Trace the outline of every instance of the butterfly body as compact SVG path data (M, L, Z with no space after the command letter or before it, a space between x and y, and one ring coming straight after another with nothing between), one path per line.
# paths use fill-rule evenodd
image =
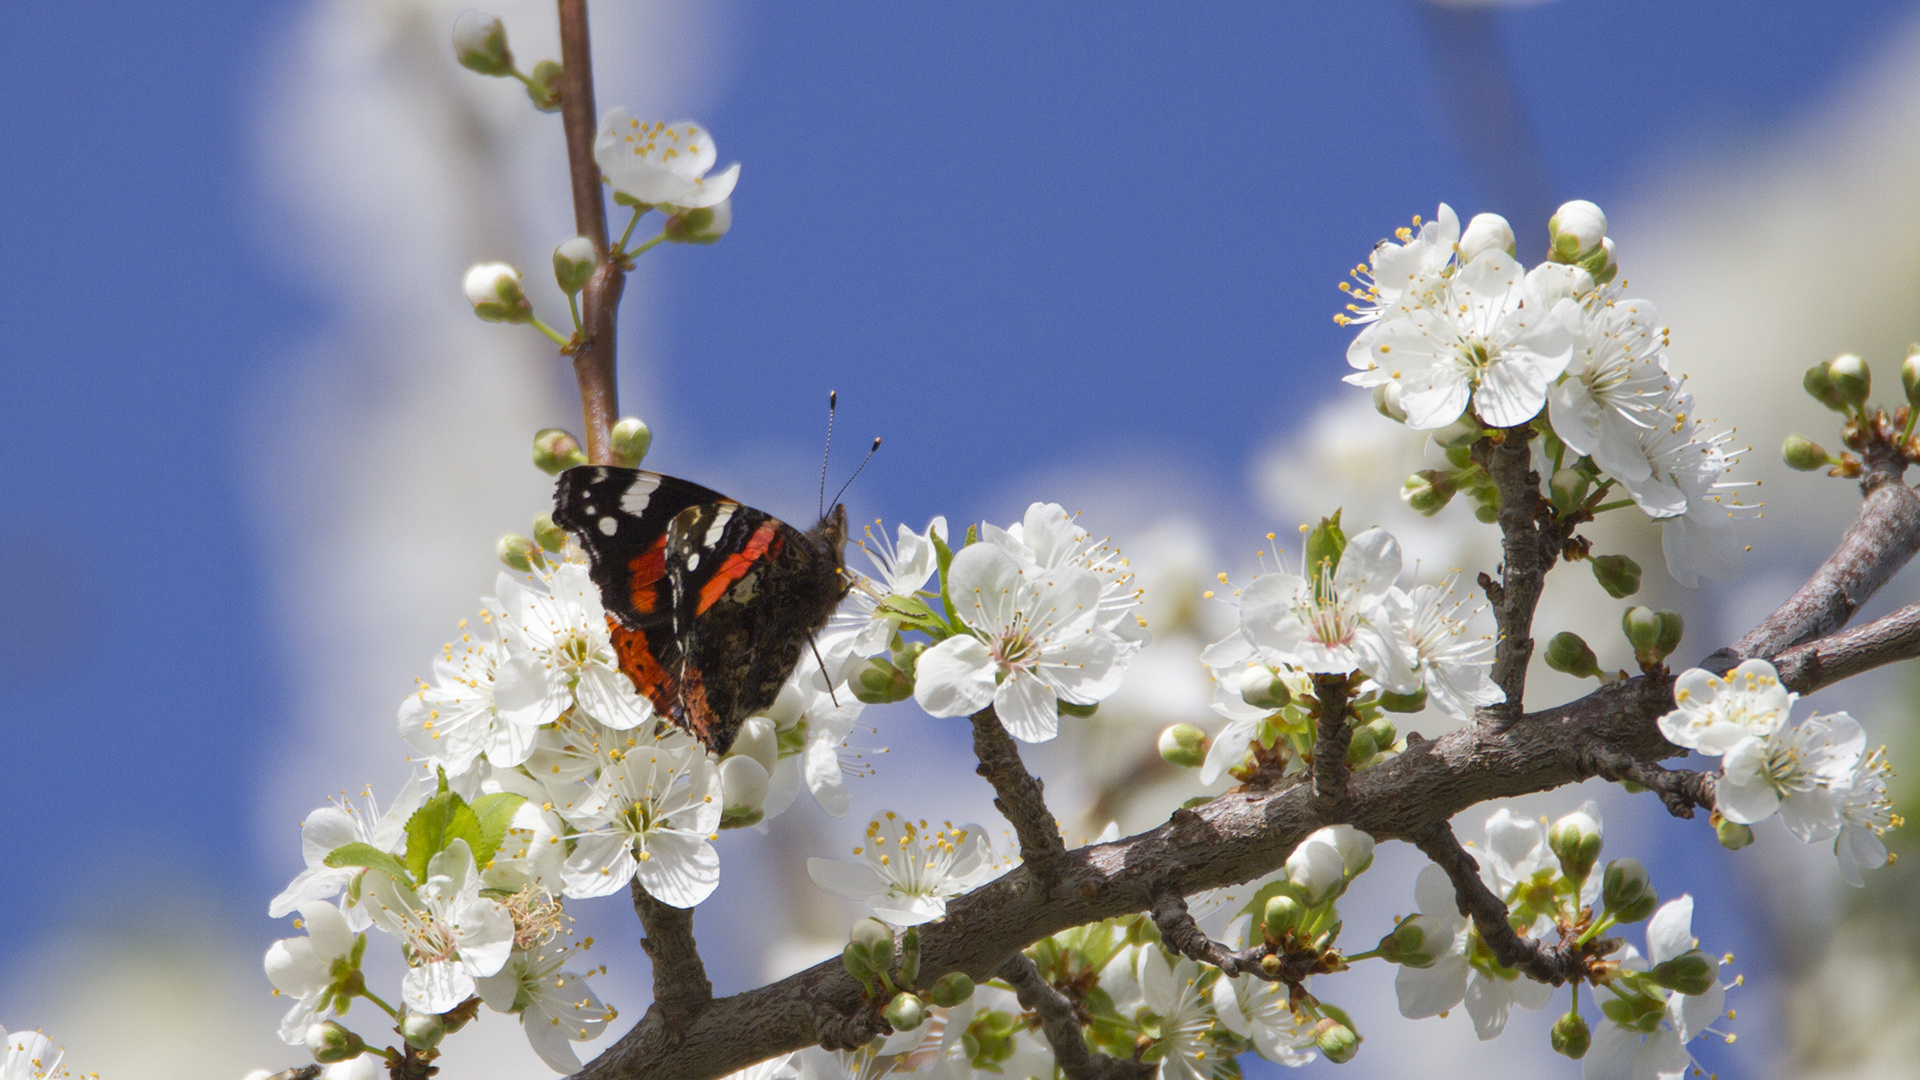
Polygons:
M645 471L604 466L580 466L562 473L556 492L555 522L575 536L589 554L591 575L600 590L623 671L660 712L718 753L726 752L746 717L771 705L817 631L822 628L849 588L842 555L846 532L844 507L837 505L808 533L692 482Z

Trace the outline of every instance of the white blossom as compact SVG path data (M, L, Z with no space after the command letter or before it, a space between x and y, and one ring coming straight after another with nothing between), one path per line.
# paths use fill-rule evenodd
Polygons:
M564 968L578 954L577 948L549 943L530 949L516 949L498 973L477 980L477 990L484 1003L497 1012L518 1014L530 1045L547 1065L563 1075L577 1072L582 1066L571 1044L599 1037L614 1013L600 1001L584 976Z
M602 117L592 150L600 169L614 189L640 203L690 209L713 207L729 198L737 182L740 166L736 163L718 173L707 175L718 159L713 137L696 123L683 120L668 124L658 121L641 122L623 108L613 108Z
M1689 669L1676 679L1674 694L1676 708L1657 720L1661 732L1672 744L1711 756L1722 756L1746 738L1767 739L1785 723L1797 695L1783 687L1773 666L1765 660L1749 658L1722 678L1701 668Z
M0 1060L0 1080L42 1080L66 1074L59 1070L65 1051L57 1051L48 1037L37 1031L23 1031L8 1035L4 1028L0 1028L0 1043L5 1049L4 1060Z
M1450 944L1425 969L1402 964L1394 982L1400 1014L1411 1019L1431 1017L1450 1010L1464 1002L1479 1039L1490 1040L1502 1034L1512 1006L1537 1011L1548 1002L1551 987L1511 972L1484 970L1470 960L1475 935L1467 919L1459 913L1454 887L1443 869L1430 865L1417 877L1415 895L1421 918L1436 936ZM1496 881L1515 870L1502 860ZM1489 876L1489 860L1481 860L1483 879ZM1489 836L1495 835L1490 821Z
M1134 647L1145 643L1148 637L1144 622L1136 613L1142 594L1124 558L1105 541L1096 540L1056 503L1032 503L1021 521L1003 530L989 523L982 526L981 539L1002 547L1016 558L1045 572L1074 567L1092 572L1101 584L1097 625Z
M1718 980L1718 960L1714 961L1715 974L1703 995L1688 995L1669 991L1664 1007L1650 1031L1626 1026L1607 1016L1594 1029L1591 1047L1583 1061L1582 1080L1681 1080L1695 1064L1685 1046L1722 1015L1726 992ZM1623 970L1641 970L1656 966L1697 947L1698 941L1691 933L1692 897L1684 896L1662 905L1647 924L1648 958L1643 962L1630 945L1617 955Z
M1243 634L1235 634L1212 647L1202 656L1209 664L1215 685L1211 709L1230 721L1214 738L1200 772L1201 784L1211 785L1224 773L1242 760L1265 721L1275 712L1249 704L1241 688L1253 680L1280 680L1295 698L1311 695L1313 687L1311 674L1290 665L1271 666L1252 662L1253 648Z
M264 962L265 971L279 993L294 999L280 1026L279 1035L288 1045L303 1046L308 1026L331 1015L337 980L353 951L356 936L339 910L331 904L310 900L297 906L307 936L277 940L267 951Z
M1361 286L1357 291L1342 282L1342 290L1351 293L1355 301L1346 307L1351 314L1335 318L1343 325L1370 324L1402 308L1402 300L1423 298L1440 285L1453 261L1461 234L1457 216L1449 205L1441 203L1434 219L1420 224L1418 234L1404 227L1395 233L1399 242L1384 240L1374 246L1367 266L1355 270L1353 275ZM1350 348L1349 361L1356 367L1365 369L1365 347L1356 340L1360 355Z
M1565 377L1554 385L1549 396L1549 413L1555 434L1574 452L1588 456L1606 473L1623 481L1640 482L1652 473L1645 439L1654 428L1671 423L1661 412L1676 387L1659 352L1666 340L1653 306L1642 299L1617 299L1602 290L1580 307L1573 321L1573 355Z
M1303 1066L1317 1057L1313 1018L1295 1013L1290 1006L1290 989L1286 984L1260 979L1250 974L1216 980L1211 990L1211 1002L1220 1023L1235 1034L1251 1041L1260 1055L1268 1060L1292 1067Z
M614 729L629 730L654 718L653 707L621 669L599 593L585 565L569 562L554 567L536 589L502 573L497 586L503 636L513 652L531 654L538 664L501 670L498 692L514 702L546 699L555 685L570 688L575 702L591 718ZM524 675L542 684L526 688L508 686L508 678Z
M269 904L269 917L283 918L307 901L327 899L339 893L361 870L357 867L328 867L324 860L330 852L349 843L363 842L385 853L394 854L403 846L405 823L424 801L425 793L418 777L410 778L383 814L369 790L365 795L364 810L349 802L321 807L310 813L301 826L302 854L307 867ZM365 930L371 923L363 905L347 907L345 916L352 930Z
M1727 751L1717 788L1716 807L1727 819L1744 824L1755 824L1779 812L1789 831L1805 843L1832 839L1841 827L1840 805L1849 790L1865 746L1865 731L1845 712L1811 718L1796 727L1781 727L1765 738L1748 737Z
M495 768L521 765L531 753L538 728L554 721L569 703L565 683L547 676L542 660L531 654L511 655L504 640L476 640L465 631L459 644L448 643L434 665L435 684L423 684L399 706L398 721L401 735L427 758L427 762L455 775L467 774L483 754Z
M880 918L897 927L919 925L944 916L949 899L967 893L995 871L984 833L978 825L944 823L940 829L930 829L926 822L917 823L886 810L870 821L863 844L853 850L862 862L809 858L806 869L816 885L829 892L862 902Z
M1878 869L1890 860L1881 836L1887 829L1900 826L1902 819L1892 812L1891 801L1886 790L1886 778L1892 773L1885 756L1885 748L1881 747L1866 755L1857 766L1841 802L1841 829L1833 844L1842 878L1855 888L1864 887L1861 869Z
M1210 996L1198 989L1199 964L1185 957L1171 966L1160 948L1148 947L1139 950L1137 975L1140 992L1146 1006L1159 1018L1160 1028L1157 1046L1162 1055L1159 1075L1162 1080L1212 1080L1216 1069L1225 1062L1221 1046L1207 1037L1217 1021L1212 1010Z
M386 873L368 872L364 893L375 924L410 947L412 964L402 982L402 997L408 1006L423 1012L444 1013L474 993L477 978L495 974L504 965L512 949L514 930L511 916L500 903L480 896L481 878L466 841L458 839L433 856L428 865L427 879L418 890Z
M674 907L691 908L707 898L718 884L719 858L710 841L719 826L722 811L716 764L697 741L676 730L625 751L603 768L589 796L566 817L579 828L575 849L563 867L566 897L587 898L619 891L634 877L655 898Z
M1454 591L1457 574L1451 574L1439 585L1419 585L1406 594L1407 616L1399 621L1431 703L1450 717L1463 722L1471 719L1475 708L1505 702L1504 691L1491 680L1490 672L1496 649L1496 638L1490 633L1474 633L1468 623L1476 612L1460 613L1471 599Z
M898 615L889 612L886 602L890 597L911 597L927 587L937 569L937 552L933 540L936 535L945 543L948 530L944 516L935 516L923 532L916 533L903 524L898 527L896 544L871 534L859 545L878 572L871 576L851 569L848 575L853 584L842 610L819 636L821 651L830 656L840 637L851 637L851 653L868 657L886 650L901 620Z

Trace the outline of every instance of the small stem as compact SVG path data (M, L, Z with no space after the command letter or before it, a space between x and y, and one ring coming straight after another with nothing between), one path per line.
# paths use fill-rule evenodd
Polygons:
M576 335L582 335L584 331L578 301L578 293L568 293L568 304Z
M560 334L537 317L531 317L528 323L564 349L571 347L574 340Z
M1597 920L1577 939L1577 944L1584 945L1618 923L1616 917L1613 913L1607 913Z
M398 1021L401 1015L396 1010L370 991L363 987L356 993L371 1002L384 1011L392 1018Z
M1591 512L1595 515L1613 510L1626 508L1635 505L1631 498L1601 504L1593 508Z
M668 239L667 232L663 232L629 252L625 252L622 256L623 261L630 264L633 259L659 245Z
M622 255L638 221L647 210L639 206L633 206L632 215L619 240L614 246L614 252L616 256Z

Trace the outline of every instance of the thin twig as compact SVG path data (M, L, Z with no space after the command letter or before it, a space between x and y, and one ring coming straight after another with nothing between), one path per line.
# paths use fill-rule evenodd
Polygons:
M660 1010L664 1018L678 1028L689 1023L712 1002L712 988L699 953L692 929L692 910L675 907L650 896L636 876L631 885L633 905L645 933L641 943L651 963L653 983L653 1009Z
M1044 801L1043 784L1026 769L1015 743L1000 722L991 706L972 715L974 751L979 762L976 772L989 781L996 793L995 806L1013 825L1023 860L1047 884L1057 880L1063 867L1066 851L1058 823Z
M1042 978L1034 962L1023 953L1014 953L996 973L1012 986L1022 1007L1038 1014L1042 1022L1041 1031L1054 1053L1055 1060L1069 1080L1143 1080L1156 1071L1158 1065L1141 1061L1117 1059L1089 1048L1084 1035L1084 1021L1073 1001Z
M1714 774L1685 770L1671 770L1620 751L1596 739L1588 739L1576 744L1575 753L1594 774L1614 782L1631 782L1656 793L1675 817L1691 819L1696 808L1712 810L1716 805L1716 780Z
M1352 736L1352 728L1348 721L1347 708L1351 688L1346 675L1314 675L1315 694L1319 705L1313 765L1313 802L1316 813L1330 823L1337 821L1348 805L1347 790L1350 772L1346 759Z
M560 78L562 115L567 144L576 230L592 242L598 266L583 290L583 334L573 351L573 363L582 401L585 447L590 462L612 462L610 434L619 412L615 365L616 319L626 274L610 254L600 171L592 153L597 124L586 0L558 0L563 73Z
M1481 938L1501 964L1535 980L1557 986L1570 979L1579 980L1588 973L1587 957L1594 943L1584 948L1569 940L1556 947L1517 934L1508 921L1508 906L1481 881L1477 863L1458 841L1447 822L1439 822L1414 841L1421 851L1446 872L1454 887L1460 913L1471 918Z

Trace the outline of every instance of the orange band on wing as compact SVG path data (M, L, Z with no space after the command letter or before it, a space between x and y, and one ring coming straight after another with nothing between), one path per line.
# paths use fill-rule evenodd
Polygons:
M648 698L662 715L673 715L680 695L676 681L656 660L645 631L627 629L610 616L607 620L621 669L640 693Z
M634 609L642 614L657 611L658 590L655 585L664 577L667 539L663 534L658 541L643 553L629 562L629 598Z
M696 614L703 614L723 595L730 586L751 571L756 562L765 556L778 539L777 523L769 520L762 523L752 535L742 550L728 557L701 589Z

